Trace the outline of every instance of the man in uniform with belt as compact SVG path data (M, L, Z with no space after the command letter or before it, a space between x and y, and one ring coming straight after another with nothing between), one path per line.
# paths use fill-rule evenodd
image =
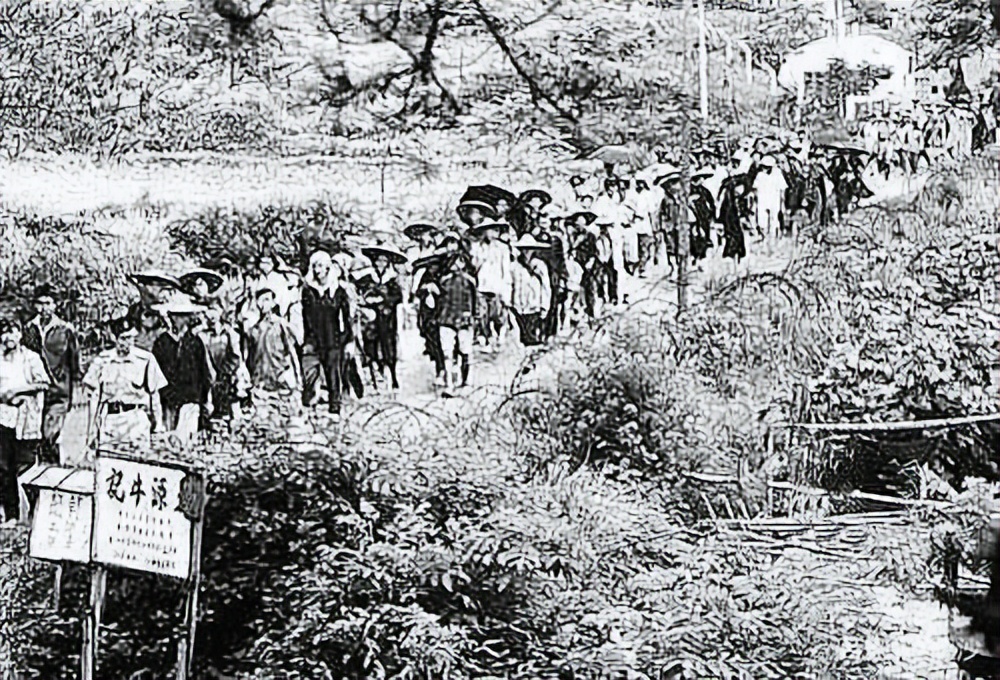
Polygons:
M88 442L95 446L107 443L130 444L149 446L152 432L160 429L163 421L159 393L168 383L158 363L151 353L134 346L137 330L128 318L111 321L111 331L115 338L115 346L97 356L91 364L82 382L89 395L89 413Z

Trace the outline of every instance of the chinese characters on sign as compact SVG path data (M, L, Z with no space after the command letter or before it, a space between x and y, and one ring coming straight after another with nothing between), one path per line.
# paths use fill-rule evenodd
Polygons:
M56 561L69 561L85 563L90 562L90 541L93 522L93 503L92 496L50 489L41 489L29 543L29 554L35 558Z
M119 459L99 456L97 462L96 507L93 551L95 562L180 578L190 576L192 521L186 513L182 495L191 482L185 480L187 473L181 470Z

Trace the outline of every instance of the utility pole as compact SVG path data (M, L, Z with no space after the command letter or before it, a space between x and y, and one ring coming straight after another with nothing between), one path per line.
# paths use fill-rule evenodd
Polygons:
M675 225L678 243L677 293L678 317L682 316L687 308L688 269L690 254L690 228L688 222L688 197L691 173L690 162L690 149L691 145L690 122L691 115L688 82L684 80L685 84L681 110L681 180L678 199L678 207L675 219ZM687 0L685 4L684 23L685 30L689 26L692 13L692 3L696 0ZM686 74L688 70L688 59L690 51L685 45L682 72Z
M698 45L699 67L700 103L701 117L703 122L707 122L709 110L708 83L707 46L707 37L705 11L705 0L698 0L699 8L699 40Z

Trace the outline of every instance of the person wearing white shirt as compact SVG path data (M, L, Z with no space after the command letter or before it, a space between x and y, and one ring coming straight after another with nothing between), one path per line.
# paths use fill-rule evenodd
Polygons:
M482 341L496 351L504 338L507 322L505 309L510 303L512 283L511 264L511 248L499 239L499 231L508 225L487 222L469 230L482 239L471 247L472 260L476 271L477 287L479 297L479 334Z
M754 179L754 189L757 195L756 208L756 219L758 232L770 238L776 235L778 231L784 193L787 188L787 184L783 172L777 166L774 158L766 155L761 162L762 169Z
M625 271L624 242L625 238L624 223L631 220L631 212L624 207L618 189L619 185L617 179L606 179L605 184L605 192L596 199L592 210L607 228L606 235L610 245L611 256L610 269L608 275L608 296L616 305L619 299L618 292L618 284Z
M117 319L110 324L115 338L115 347L99 354L90 365L82 383L89 395L88 442L93 445L109 443L149 446L152 432L160 429L163 419L159 393L169 383L152 353L135 347L134 342L137 331L127 319Z
M603 192L595 199L590 207L586 209L597 215L600 220L610 220L610 223L614 223L619 217L617 191L617 181L613 179L606 179Z
M2 317L0 321L0 503L3 509L5 522L14 523L21 519L21 492L17 477L35 463L35 450L42 437L44 392L51 386L49 376L41 355L22 346L22 330L14 318Z
M529 235L516 242L515 247L519 254L513 265L513 286L512 307L518 323L521 341L524 346L535 346L542 343L542 320L548 311L551 303L551 280L547 266L537 255L538 242Z
M241 320L244 332L248 332L259 321L260 313L256 303L256 294L261 290L267 289L274 292L279 315L288 322L299 345L303 343L304 330L302 318L301 287L297 276L279 269L275 256L264 252L258 259L258 276L250 280L248 284L241 315Z
M660 198L649 187L648 183L642 179L635 179L634 188L630 193L628 199L631 208L635 216L633 227L637 238L638 260L636 272L640 276L645 276L653 253L654 245L654 222L658 217Z

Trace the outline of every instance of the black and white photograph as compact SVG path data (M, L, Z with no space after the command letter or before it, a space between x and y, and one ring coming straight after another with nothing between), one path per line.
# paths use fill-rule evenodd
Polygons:
M0 680L1000 680L1000 0L0 0Z

